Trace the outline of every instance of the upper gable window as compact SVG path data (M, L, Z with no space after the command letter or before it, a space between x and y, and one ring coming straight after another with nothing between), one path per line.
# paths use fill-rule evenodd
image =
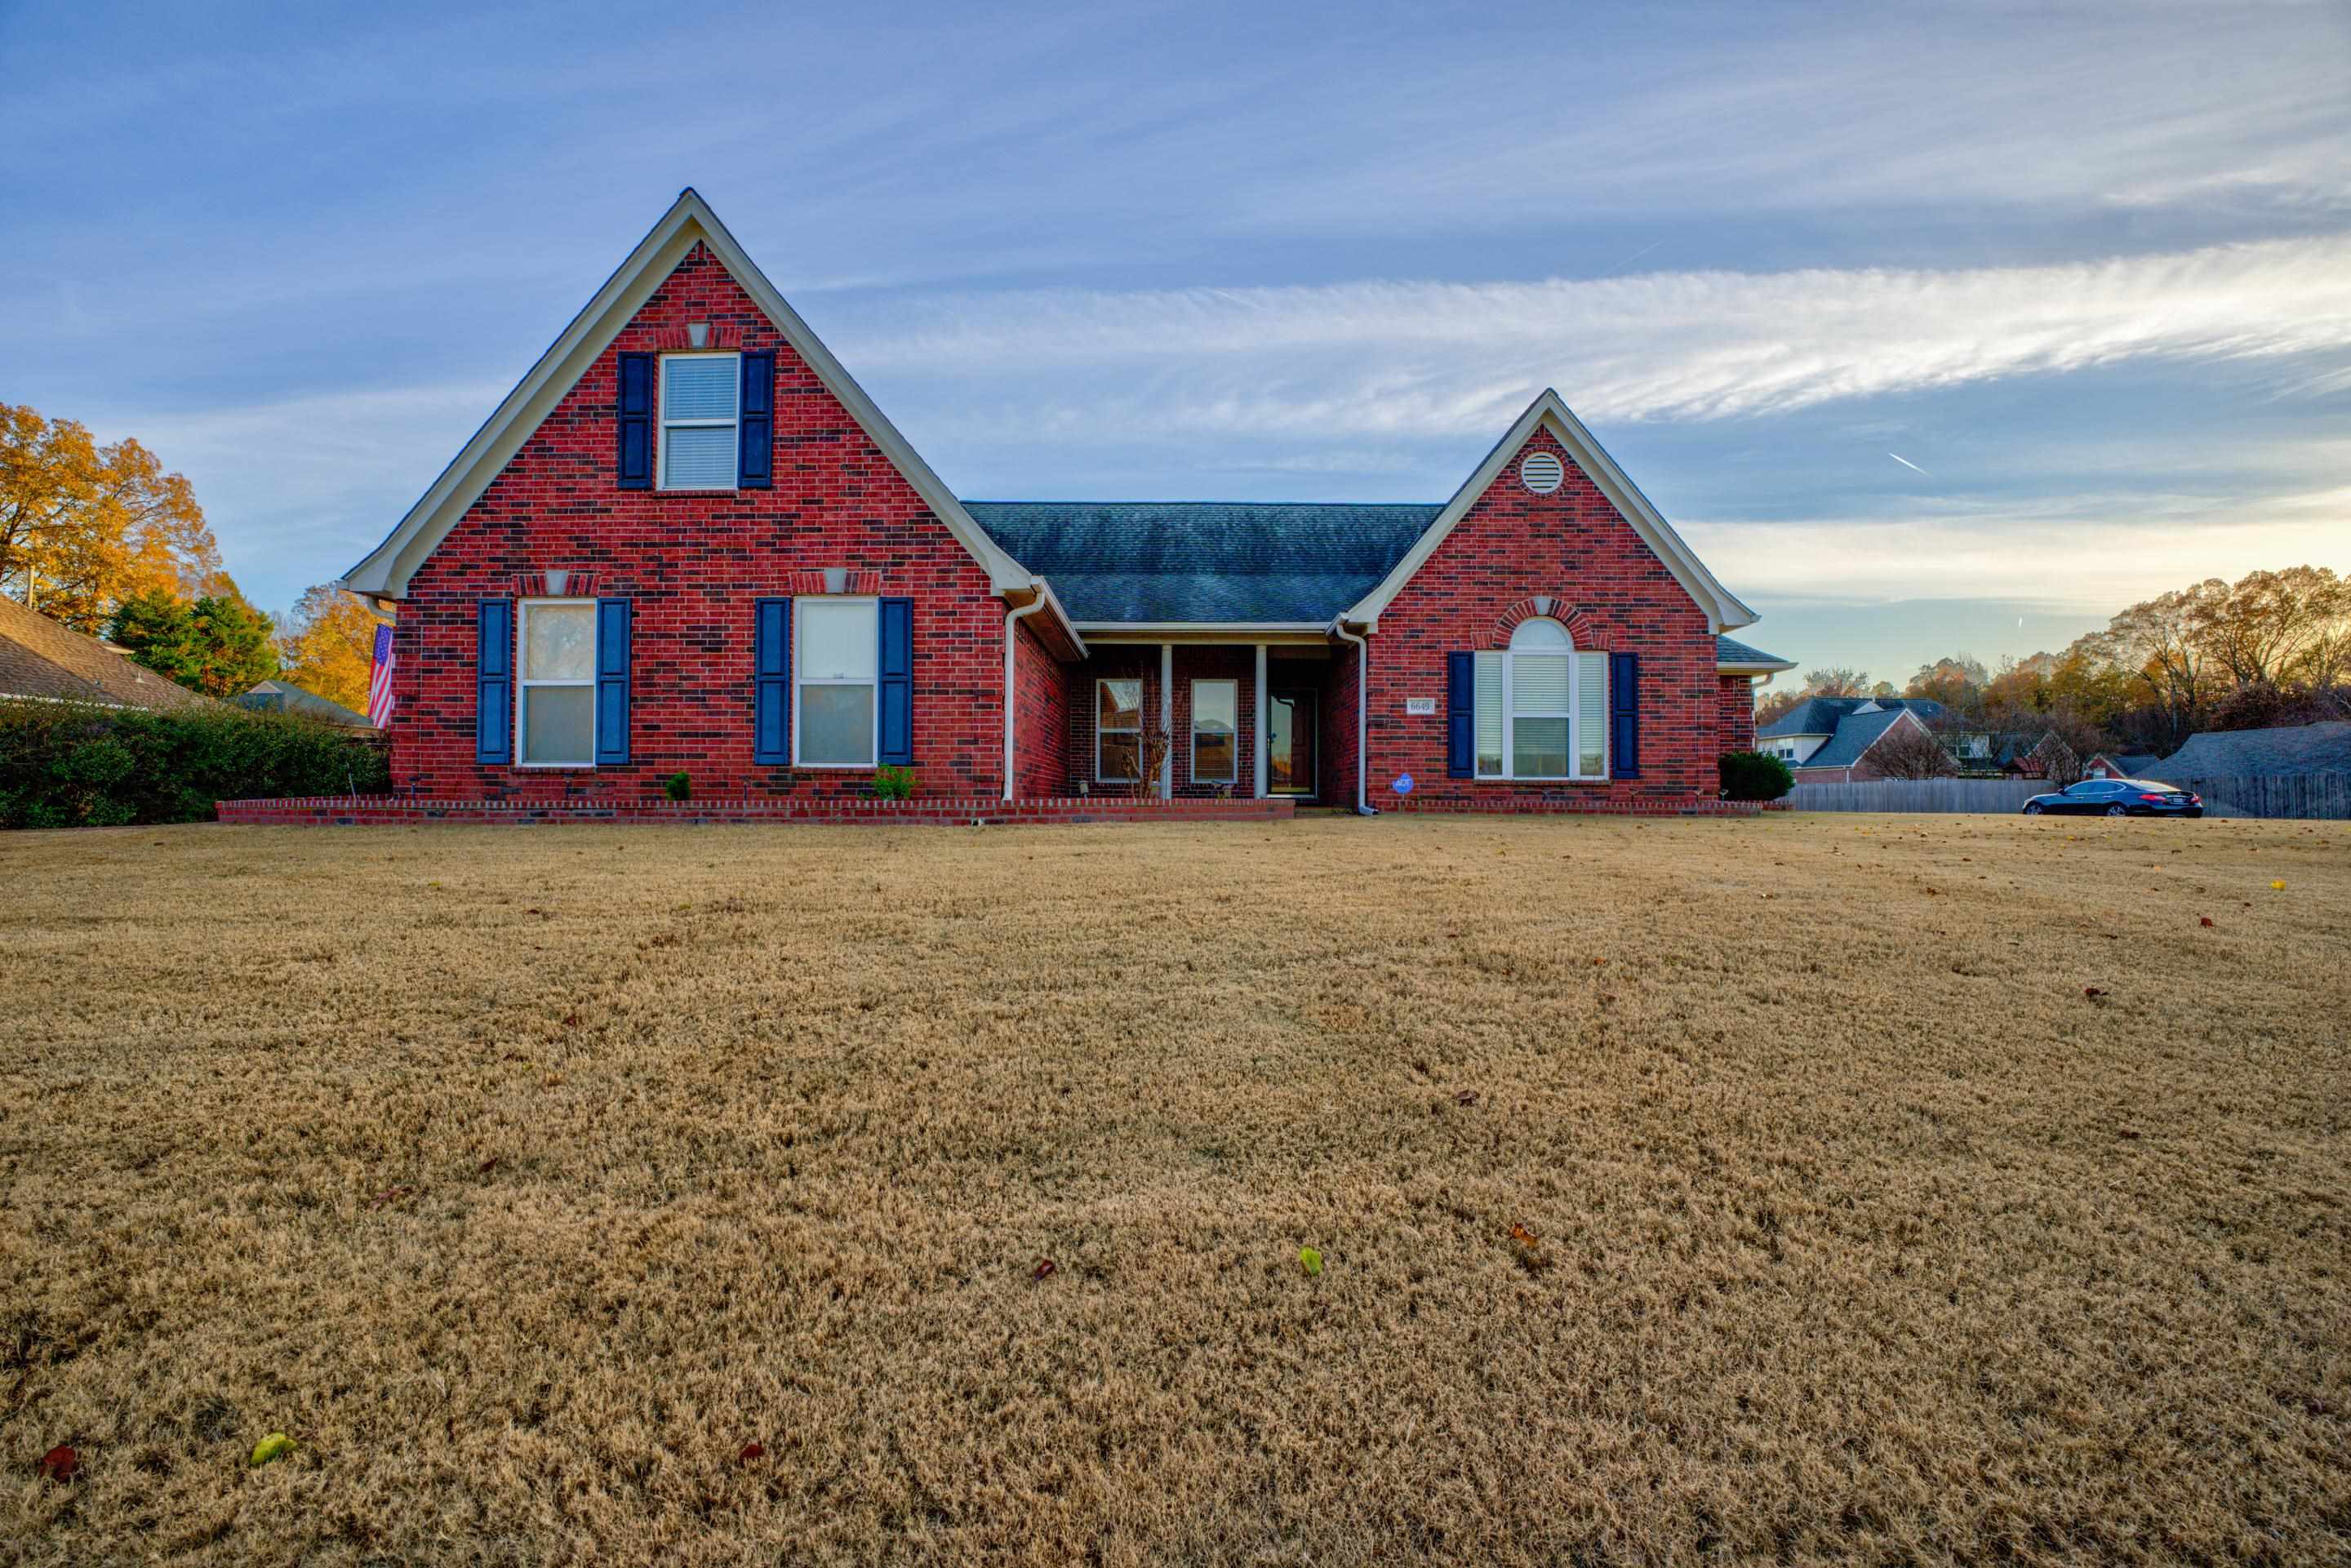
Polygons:
M661 421L659 487L664 489L731 489L737 486L739 459L740 355L733 353L671 354L661 359Z

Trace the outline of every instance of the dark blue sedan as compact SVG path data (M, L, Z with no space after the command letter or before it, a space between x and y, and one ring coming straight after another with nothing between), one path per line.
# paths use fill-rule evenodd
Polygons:
M2060 791L2033 796L2022 805L2023 815L2063 814L2110 816L2158 816L2200 818L2204 812L2200 797L2163 782L2133 779L2087 779Z

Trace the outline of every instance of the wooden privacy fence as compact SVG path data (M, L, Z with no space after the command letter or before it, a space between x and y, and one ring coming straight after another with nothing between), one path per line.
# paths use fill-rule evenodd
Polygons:
M2043 781L2002 779L1933 779L1800 783L1788 798L1795 810L1820 811L1897 812L1975 812L2016 813L2029 798L2051 788Z
M1848 783L1802 783L1786 799L1794 810L1815 811L1951 813L1956 812L2016 813L2032 795L2054 791L2046 780L1940 779L1925 780L1876 780ZM2298 819L2351 820L2351 775L2332 773L2300 776L2213 778L2166 777L2161 780L2201 796L2209 815Z

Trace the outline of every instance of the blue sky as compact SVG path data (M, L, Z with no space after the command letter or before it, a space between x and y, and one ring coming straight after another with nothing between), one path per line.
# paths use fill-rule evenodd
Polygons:
M951 485L972 497L1442 499L1538 389L1554 384L1733 589L1765 613L1752 640L1792 658L1894 675L1958 649L1988 660L2061 644L2133 598L2201 577L2304 561L2351 566L2351 5L1458 6L986 6L114 7L0 2L8 198L0 208L0 397L142 440L193 479L239 582L269 607L340 572L384 533L684 184L694 184Z

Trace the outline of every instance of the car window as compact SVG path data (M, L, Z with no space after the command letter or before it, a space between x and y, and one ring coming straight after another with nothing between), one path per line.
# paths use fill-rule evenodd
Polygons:
M2104 792L2108 787L2104 781L2084 781L2067 789L2064 793L2073 796L2091 796Z

